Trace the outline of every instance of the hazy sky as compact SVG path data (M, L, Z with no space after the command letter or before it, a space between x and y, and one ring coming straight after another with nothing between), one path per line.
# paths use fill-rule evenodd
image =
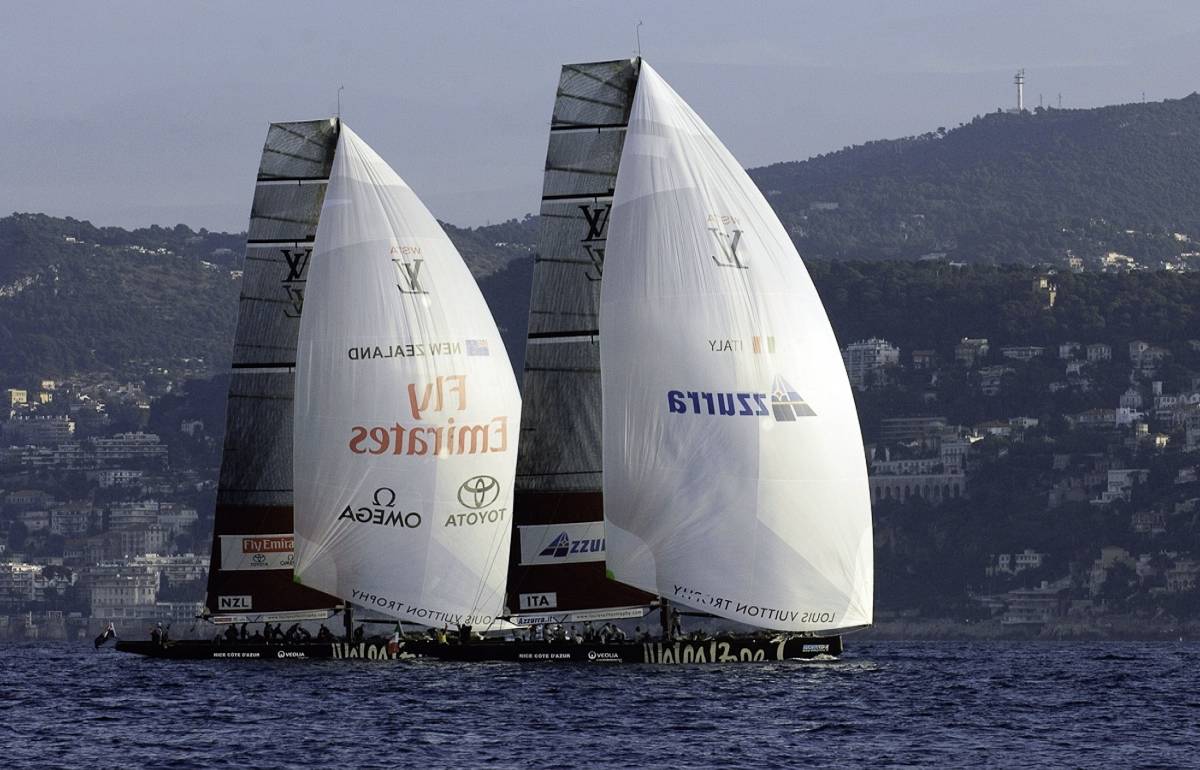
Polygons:
M124 226L179 223L233 231L245 229L257 163L268 122L331 116L343 84L343 118L403 176L441 219L465 226L537 211L550 112L561 63L631 56L640 18L643 53L748 167L811 156L867 140L925 132L1015 102L1012 74L1027 69L1026 106L1063 100L1065 108L1181 97L1200 87L1200 2L959 0L807 2L630 2L615 0L520 2L146 2L76 3L0 0L0 213L38 211Z

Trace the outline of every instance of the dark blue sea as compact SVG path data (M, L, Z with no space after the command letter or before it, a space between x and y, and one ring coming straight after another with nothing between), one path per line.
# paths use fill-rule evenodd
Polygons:
M849 639L847 655L835 662L678 667L288 661L161 662L65 642L0 646L0 766L143 767L314 768L409 767L665 768L886 767L1198 767L1200 757L1200 643L874 643Z

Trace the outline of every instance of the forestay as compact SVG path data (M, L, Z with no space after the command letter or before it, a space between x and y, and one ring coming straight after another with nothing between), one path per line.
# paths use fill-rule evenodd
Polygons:
M510 543L512 495L520 401L511 366L493 320L472 275L437 222L402 179L360 138L343 125L314 247L298 347L295 410L296 580L385 614L428 625L457 624L486 625L501 611Z
M600 308L604 490L608 569L616 579L692 607L757 626L792 631L825 631L865 625L871 622L873 569L870 504L861 436L851 392L834 335L813 284L788 235L757 188L709 128L651 67L643 62L615 190Z

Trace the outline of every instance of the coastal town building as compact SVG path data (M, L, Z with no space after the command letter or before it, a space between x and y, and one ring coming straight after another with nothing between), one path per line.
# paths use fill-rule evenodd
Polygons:
M1004 377L1015 374L1015 369L1009 366L1001 365L982 367L978 370L980 391L985 395L992 396L999 394L1003 386Z
M71 418L62 416L23 415L8 420L3 426L3 440L9 444L28 444L42 446L51 446L71 441L74 436L76 428L75 423Z
M1001 356L1012 360L1023 361L1028 361L1043 356L1046 348L1039 346L1021 346L1009 345L1000 348Z
M1048 310L1053 308L1055 304L1057 293L1057 286L1051 276L1047 275L1036 277L1032 282L1032 290L1036 296L1040 299L1041 307Z
M955 348L955 361L966 367L973 367L981 359L987 356L989 349L989 343L987 338L971 338L963 337Z
M965 496L967 487L965 474L948 472L920 474L870 474L868 480L873 502L889 500L904 502L912 498L919 498L931 503L937 503Z
M1033 549L1028 548L1020 553L1002 553L994 556L994 564L986 569L986 574L990 577L1003 573L1004 574L1014 575L1029 569L1041 568L1046 554L1037 552Z
M924 446L937 446L947 429L947 419L943 416L911 416L905 417L884 418L880 422L880 443L887 444L916 442Z
M887 369L898 365L900 360L900 350L885 340L877 338L872 338L849 344L841 353L851 385L860 390L883 385L887 379Z
M1016 589L1003 594L1004 611L1000 621L1003 626L1043 625L1065 614L1069 601L1069 585L1064 585L1062 581L1051 582L1043 580L1038 587L1027 589Z
M98 463L103 466L112 466L136 460L162 465L167 461L167 448L156 434L139 432L119 433L111 437L94 439L95 453Z
M1098 505L1107 505L1119 501L1130 501L1132 490L1135 484L1145 483L1149 473L1148 469L1138 469L1118 468L1107 471L1107 483L1105 489L1099 498L1093 500L1092 503Z

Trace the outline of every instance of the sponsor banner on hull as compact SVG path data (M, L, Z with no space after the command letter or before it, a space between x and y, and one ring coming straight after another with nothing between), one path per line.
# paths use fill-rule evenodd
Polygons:
M698 642L648 642L643 644L643 662L660 664L753 662L770 660L779 661L786 660L785 651L788 639L761 643L747 643L735 640L731 641L717 640ZM824 645L827 651L829 645Z
M291 569L294 564L294 534L271 534L267 535L221 535L221 571L227 571L274 569Z
M234 623L285 622L295 622L309 620L324 620L331 616L332 610L312 610L284 611L277 612L261 613L225 614L210 616L209 621L218 625Z
M572 523L557 525L531 525L519 527L521 546L521 565L526 566L601 561L605 559L604 525L602 521L582 523Z
M356 643L334 642L332 646L332 659L354 659L383 661L388 660L409 659L417 656L404 651L404 644L392 642L387 643L361 642Z
M648 608L643 606L610 608L562 613L544 613L512 616L510 619L512 623L523 626L550 624L575 623L604 620L640 618L646 615Z

